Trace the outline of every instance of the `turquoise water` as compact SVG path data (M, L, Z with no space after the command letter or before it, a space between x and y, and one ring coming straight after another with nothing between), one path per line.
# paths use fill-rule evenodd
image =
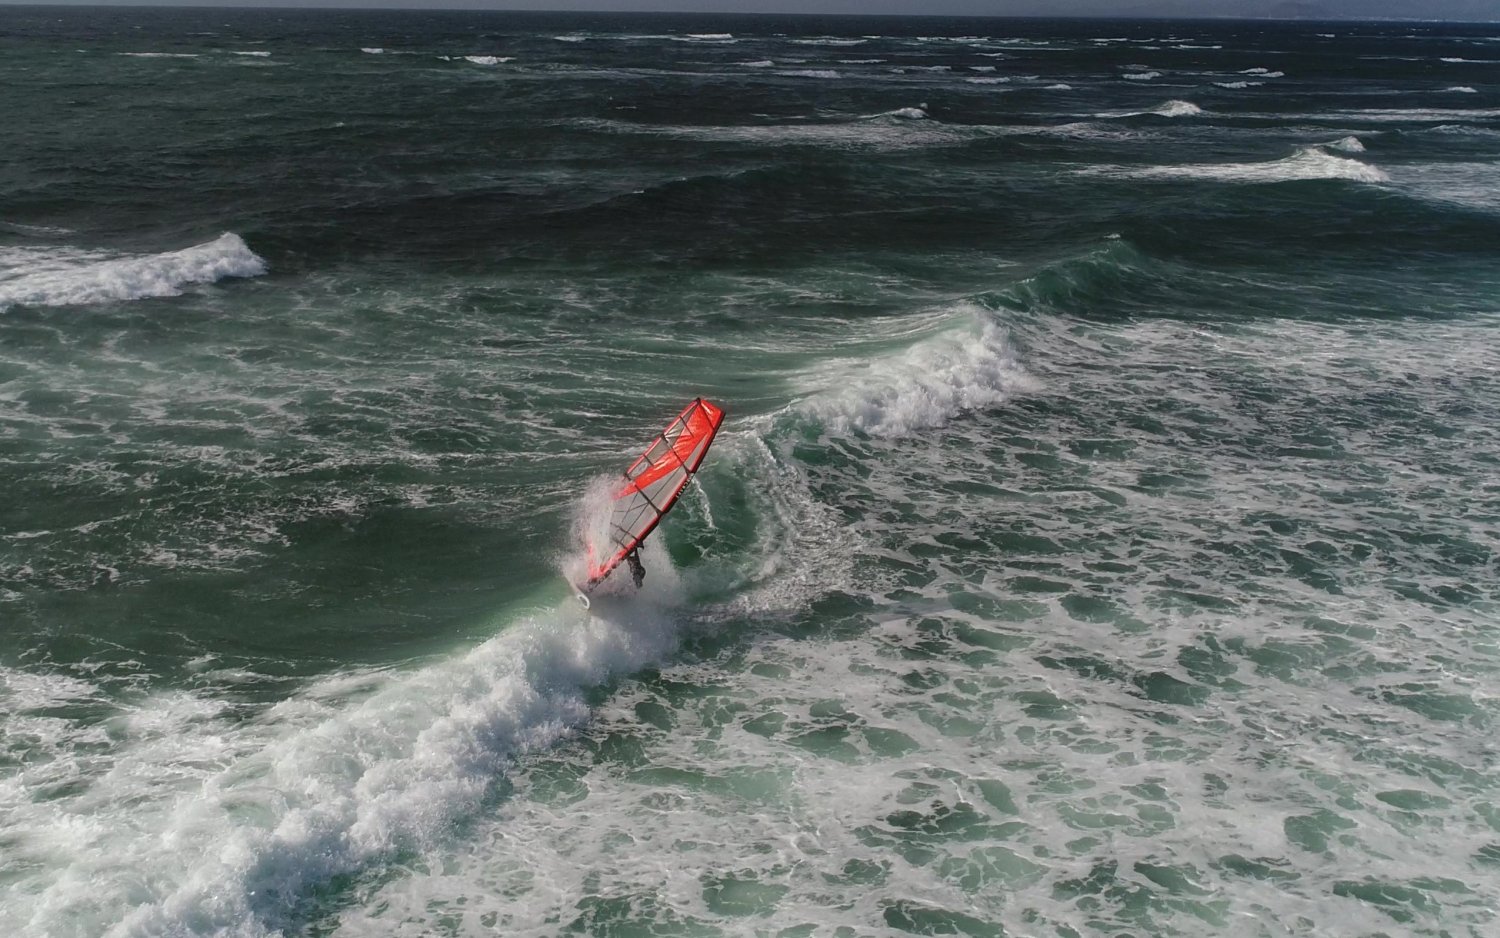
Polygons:
M1500 541L1500 199L1500 31L1473 26L23 9L0 9L1 111L0 240L0 932L17 935L1488 935L1500 900L1496 556ZM730 414L702 472L645 551L646 589L617 584L586 614L570 596L595 493L688 399L701 393Z

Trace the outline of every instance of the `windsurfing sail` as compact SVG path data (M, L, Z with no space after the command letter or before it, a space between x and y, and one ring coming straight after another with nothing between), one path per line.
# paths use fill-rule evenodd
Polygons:
M584 588L589 591L600 583L645 540L675 503L688 482L701 464L723 421L723 409L698 397L680 413L624 473L626 482L614 495L606 540L602 545L588 544L588 581Z

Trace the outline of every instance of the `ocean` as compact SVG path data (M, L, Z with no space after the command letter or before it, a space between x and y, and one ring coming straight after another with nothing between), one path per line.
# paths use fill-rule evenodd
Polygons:
M0 7L0 934L11 936L1059 936L1485 936L1500 925L1500 43L1500 25L952 19ZM729 414L701 472L646 548L644 589L617 572L588 612L572 596L596 493L695 395Z

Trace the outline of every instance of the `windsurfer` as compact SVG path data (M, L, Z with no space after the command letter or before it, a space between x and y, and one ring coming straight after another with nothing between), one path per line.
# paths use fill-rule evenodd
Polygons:
M633 550L625 556L629 567L634 584L637 589L641 588L645 577L645 570L638 556L638 552Z

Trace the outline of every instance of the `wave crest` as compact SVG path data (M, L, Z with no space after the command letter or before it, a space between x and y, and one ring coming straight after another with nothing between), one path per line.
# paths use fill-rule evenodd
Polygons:
M1285 159L1256 163L1193 164L1137 168L1112 167L1085 171L1130 178L1175 178L1200 179L1242 183L1269 183L1308 180L1344 180L1367 183L1383 183L1391 181L1387 173L1376 167L1351 158L1335 156L1318 147L1304 147Z
M97 252L53 252L40 256L33 252L19 259L24 263L0 266L0 311L16 305L60 306L88 304L180 295L187 285L211 283L227 277L252 277L267 273L267 264L235 233L226 233L212 241L175 251L143 256L107 259Z
M993 321L989 312L969 302L958 307L959 317L946 316L946 328L893 355L839 366L834 374L820 375L822 386L799 408L834 433L857 431L880 437L903 437L920 430L941 427L964 412L994 406L1014 394L1035 388L1036 382L1017 361L1005 331Z

